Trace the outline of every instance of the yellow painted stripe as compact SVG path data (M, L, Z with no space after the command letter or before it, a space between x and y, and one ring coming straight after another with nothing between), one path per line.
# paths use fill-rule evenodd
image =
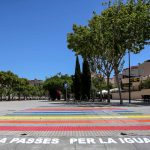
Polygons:
M61 119L59 120L63 119L61 120L66 119L112 119L110 118L115 119L116 117L116 119L120 118L124 119L125 118L135 118L133 119L140 118L150 118L150 115L141 115L125 116L102 116L94 115L96 116L91 115L93 116L88 115L88 116L81 115L79 116L0 116L0 120L54 120Z

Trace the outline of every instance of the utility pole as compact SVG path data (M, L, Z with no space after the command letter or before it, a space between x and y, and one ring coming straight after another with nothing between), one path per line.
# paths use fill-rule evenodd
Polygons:
M64 87L66 92L65 93L65 99L68 103L67 96L67 92L68 84L65 80L64 85Z
M130 62L130 50L128 50L128 54L129 64L129 103L131 103L131 79L130 81L131 77L131 72L130 67L131 69Z

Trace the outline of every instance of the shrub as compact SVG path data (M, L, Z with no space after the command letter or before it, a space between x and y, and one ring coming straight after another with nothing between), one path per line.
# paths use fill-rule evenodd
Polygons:
M147 79L143 81L141 85L143 89L150 89L150 77L147 78Z

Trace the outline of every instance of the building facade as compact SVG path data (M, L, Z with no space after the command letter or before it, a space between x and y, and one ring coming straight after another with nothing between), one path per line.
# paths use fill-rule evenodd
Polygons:
M38 86L42 84L43 82L43 80L39 80L35 79L33 80L29 80L29 84L34 86Z
M148 60L143 63L139 65L139 75L143 80L148 77L150 76L150 60Z
M130 69L130 82L131 90L135 91L136 90L140 90L140 83L148 77L150 76L150 60L145 61L144 63L140 64L137 66L132 66ZM129 68L127 68L123 70L122 75L122 87L124 90L128 90L129 88Z

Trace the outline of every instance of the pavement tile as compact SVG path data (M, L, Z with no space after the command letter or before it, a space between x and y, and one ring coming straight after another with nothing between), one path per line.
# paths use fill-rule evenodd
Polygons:
M60 143L55 145L51 144L46 145L44 144L20 144L0 143L0 150L37 150L47 150L51 149L74 150L86 149L88 150L92 149L97 150L101 149L108 150L149 150L150 143L144 144L136 144L138 143L130 144L126 143L124 144L120 143L114 144L102 144L97 142L94 144L82 144L82 140L78 143L73 144L69 144L69 139L73 137L76 138L93 138L97 141L99 137L107 140L108 136L114 139L118 138L131 137L141 137L146 136L150 137L150 111L150 106L130 105L123 106L119 106L103 105L99 103L91 104L79 103L76 105L72 103L67 104L63 102L59 102L33 101L15 101L13 102L1 102L0 109L0 138L3 137L11 138L15 137L20 138L26 137L25 138L51 137L56 138L56 137L61 139ZM9 128L6 130L2 131L2 127ZM28 127L30 127L30 130L24 130ZM35 132L33 129L35 126L37 129ZM47 126L49 130L43 130ZM18 127L21 127L20 130L21 131L17 130ZM60 127L64 130L59 131ZM87 131L83 130L84 128L88 129ZM12 129L16 129L11 131L8 129ZM53 127L56 130L51 130ZM123 130L124 126L127 128ZM79 130L73 130L77 128Z

